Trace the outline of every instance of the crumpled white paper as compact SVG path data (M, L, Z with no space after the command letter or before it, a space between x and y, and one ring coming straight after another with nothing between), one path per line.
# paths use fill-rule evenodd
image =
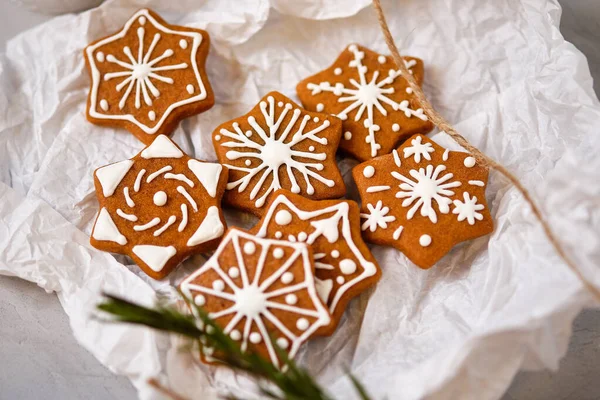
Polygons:
M201 255L189 260L164 283L148 279L123 256L114 257L89 247L88 238L97 208L92 178L94 168L133 156L144 146L127 132L94 126L84 119L89 80L81 53L86 44L120 28L138 7L151 6L170 22L207 29L213 39L207 70L216 94L216 106L206 113L183 121L173 136L186 152L207 160L215 160L209 134L220 123L246 112L269 90L278 90L293 98L297 81L329 65L346 45L354 41L381 52L387 52L374 13L367 0L177 1L111 1L89 12L59 17L13 39L0 59L0 272L33 281L46 290L57 292L78 341L112 371L130 377L143 399L160 398L145 382L154 376L186 397L204 399L231 392L251 399L254 388L248 379L226 370L194 365L189 355L180 353L178 340L140 327L101 324L90 318L103 290L151 305L155 289L163 292L203 262ZM573 317L593 300L572 272L559 260L520 194L495 172L486 193L497 227L492 235L458 246L429 271L420 270L393 248L372 247L384 271L379 286L352 302L334 336L310 341L298 358L339 400L355 396L344 370L348 366L375 398L486 399L499 398L519 368L554 368L566 350ZM579 269L596 284L600 286L600 184L600 105L592 89L592 82L584 55L563 39L558 29L560 10L556 0L427 0L384 3L390 27L404 54L422 57L426 67L425 89L434 105L476 146L509 168L529 188ZM457 147L446 134L432 136L444 146ZM348 183L352 159L340 162ZM230 221L241 221L240 216L230 212ZM349 196L356 199L356 191L350 184Z

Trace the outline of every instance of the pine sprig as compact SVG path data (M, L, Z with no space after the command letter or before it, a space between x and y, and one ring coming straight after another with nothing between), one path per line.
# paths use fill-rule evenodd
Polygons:
M226 365L233 369L243 372L255 378L262 394L269 398L277 400L334 400L318 384L311 376L306 369L299 367L288 357L286 352L281 349L274 343L273 344L284 367L280 370L259 354L249 349L243 353L238 343L232 340L208 315L204 310L182 295L189 307L193 310L193 314L185 314L173 307L159 303L154 309L133 303L120 297L104 294L106 301L98 305L98 309L111 315L114 322L132 323L146 326L162 331L179 334L202 343L206 346L214 348L213 358L218 362ZM370 400L364 388L351 374L350 379L361 399Z

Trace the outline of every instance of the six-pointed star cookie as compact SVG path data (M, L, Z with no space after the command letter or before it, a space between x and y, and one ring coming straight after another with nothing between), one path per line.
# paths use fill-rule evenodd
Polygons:
M259 238L237 229L230 229L213 256L199 269L183 281L180 286L183 293L206 311L231 339L240 343L241 350L246 351L250 345L260 354L269 359L276 366L280 367L280 360L271 340L288 354L293 359L301 344L317 332L320 328L329 324L331 319L326 307L322 304L315 287L311 250L306 244ZM213 362L213 348L202 346L203 360Z
M155 13L145 8L134 14L119 32L90 44L84 51L86 65L91 77L91 86L88 99L87 116L89 121L99 125L125 127L146 144L151 143L158 134L172 134L180 119L203 112L213 106L214 98L204 67L209 48L209 37L206 31L167 24Z
M409 259L422 268L429 268L459 242L485 235L493 231L493 222L486 203L485 194L488 171L485 167L477 165L475 158L466 153L446 150L423 135L415 135L392 153L358 165L352 171L362 200L363 236L366 240L374 243L393 246L403 252Z
M378 54L364 47L353 44L344 50L332 66L300 82L297 86L297 93L305 108L335 115L343 120L343 138L340 144L340 148L357 159L363 161L391 152L400 141L414 134L428 132L434 127L423 112L406 80L401 75L391 57ZM405 64L420 86L423 80L424 68L421 60L413 57L405 57Z
M258 236L287 240L293 242L302 242L311 246L315 261L317 290L321 298L327 305L332 316L332 323L321 331L328 335L334 331L350 299L372 286L380 279L381 272L375 259L361 237L359 207L355 202L343 200L324 200L316 201L282 190L276 193L264 216L252 231Z
M94 181L100 209L94 225L90 241L93 246L102 250L129 255L145 273L155 279L162 279L183 260L192 254L215 249L225 229L225 222L220 208L220 204L227 180L227 170L219 164L203 162L189 157L165 135L159 135L154 142L133 158L99 168L94 173Z
M341 137L341 121L329 115L305 111L288 98L277 92L272 92L267 95L246 115L220 125L213 133L213 142L219 161L229 168L230 172L224 202L232 206L260 215L264 212L265 205L276 190L283 188L313 199L335 198L343 196L346 192L345 186L336 162L335 154Z

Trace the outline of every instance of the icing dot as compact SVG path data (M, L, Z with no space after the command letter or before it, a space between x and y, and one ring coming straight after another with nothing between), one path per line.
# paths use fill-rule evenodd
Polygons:
M279 248L277 248L273 250L273 257L277 259L281 259L284 255L285 254L283 249ZM279 231L278 233L280 233Z
M294 277L292 273L290 272L286 272L282 275L281 279L282 283L287 284L291 283L292 282Z
M413 93L413 89L411 87L407 87L406 89L406 93L411 94Z
M230 267L228 271L228 275L232 278L237 278L240 274L240 272L238 268L236 267Z
M102 110L107 111L109 107L107 100L103 99L100 102L100 106Z
M218 141L221 139L221 136L217 134L216 136L215 134L215 140Z
M278 231L275 233L275 237L278 239L280 239L282 236L282 232Z
M321 103L319 103L318 105L317 103L316 109L319 113L320 112L324 110L324 105Z
M313 120L315 123L319 122L319 118L318 117L314 117Z
M345 278L341 276L338 276L336 279L337 283L340 285L341 285L345 282Z
M156 206L163 206L166 204L167 200L167 196L165 192L163 191L159 191L155 193L153 197L153 201Z
M308 329L309 325L309 321L308 320L304 318L299 318L296 323L296 327L300 330L304 331L304 330Z
M355 273L357 268L356 264L353 260L349 259L344 259L339 263L340 269L343 274L347 275Z
M392 129L394 132L398 132L400 129L400 125L396 123L392 125Z
M189 94L193 94L194 90L194 86L190 84L189 83L186 87L186 89Z
M232 330L230 334L231 339L235 341L237 341L241 339L241 333L237 330Z
M215 280L212 285L213 289L220 292L224 290L225 286L224 282L221 280Z
M246 166L250 166L251 165L251 161L250 160L246 160L245 163Z
M256 344L260 343L262 339L261 335L257 332L254 332L250 334L249 339L252 343Z
M298 235L298 241L303 242L307 240L308 234L307 236L306 232L300 232Z
M339 68L335 68L334 70L334 74L337 75L341 75L342 73L342 69L338 67Z
M179 42L179 46L183 49L186 49L188 45L187 41L185 39L181 39Z
M275 220L275 222L279 225L284 226L289 224L292 220L292 216L290 212L286 210L281 210L276 213Z
M99 62L103 62L105 60L105 56L103 52L101 51L100 51L96 53L96 60Z
M381 64L384 64L386 61L386 57L382 55L380 55L377 60L379 60L377 61Z
M357 46L355 44L351 44L348 48L349 51L353 51L351 52L357 51Z
M146 18L143 16L141 16L138 21L139 21L140 24L143 25L146 23Z
M282 337L281 337L276 340L276 344L281 348L286 350L289 345L289 344L288 340Z
M285 298L285 302L290 305L292 305L296 304L298 300L296 295L292 294L288 294Z
M430 235L424 234L419 239L419 243L422 247L426 247L430 245L432 241L432 239Z
M464 166L468 168L473 168L471 167L475 166L476 161L474 157L469 156L464 159Z
M249 130L245 132L246 137L251 137L252 135L252 131Z
M283 106L283 102L281 101L280 101L277 103L278 107L282 107Z
M352 133L350 131L346 131L344 134L344 138L347 140L350 140L352 137Z
M154 121L156 119L156 115L154 111L149 111L148 116L151 121Z
M206 328L206 332L210 334L213 333L214 333L214 327L210 325L209 324ZM211 355L214 349L210 348L207 348L207 350L210 350Z
M205 297L202 295L200 294L196 296L195 295L194 302L197 306L201 306L205 305L206 301Z
M246 242L244 245L243 250L245 254L250 255L254 254L256 250L256 247L254 243L252 242Z
M331 257L336 258L337 258L341 255L340 254L338 250L333 250L331 253Z
M369 178L373 177L375 170L373 166L368 166L364 168L363 173L364 177Z
M309 151L313 152L314 150L315 152L315 147L314 146L310 146L309 149Z

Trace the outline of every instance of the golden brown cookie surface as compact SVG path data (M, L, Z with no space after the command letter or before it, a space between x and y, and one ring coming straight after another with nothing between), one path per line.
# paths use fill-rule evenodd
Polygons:
M230 169L229 180L223 202L260 216L264 211L266 204L276 190L283 188L313 199L334 198L343 196L346 191L344 183L336 162L335 154L341 137L341 120L326 114L308 112L280 93L271 91L248 114L218 126L213 133L213 142L219 161Z
M321 298L328 307L332 317L332 323L320 332L324 334L333 333L349 302L352 298L377 282L382 274L375 259L361 237L359 207L355 202L344 200L310 200L280 189L275 195L263 217L252 231L259 237L265 237L305 243L312 248L315 261L316 288Z
M485 235L493 231L493 223L485 198L485 190L489 170L477 164L475 158L464 152L449 151L422 135L415 135L392 153L358 165L352 171L362 200L363 236L367 241L397 248L421 268L429 268L459 242Z
M209 37L206 31L167 24L155 13L147 9L141 9L128 20L122 30L88 45L84 51L86 65L91 77L91 86L88 98L87 117L89 121L99 125L123 127L131 132L145 144L149 144L160 134L170 135L181 119L208 110L214 103L214 96L206 75L204 67L209 48Z
M305 244L260 238L238 229L230 229L213 256L199 269L183 281L180 286L183 293L204 309L215 322L245 351L251 346L275 365L280 367L280 360L270 338L293 359L301 344L316 333L320 328L329 324L330 316L317 293L314 281L314 268L311 251ZM205 361L212 362L213 348L202 347L202 354Z
M165 135L159 135L155 141L133 158L98 168L94 173L94 182L100 210L93 227L90 243L98 249L128 255L136 262L145 273L155 279L161 279L168 275L177 265L190 255L214 249L218 244L226 228L220 204L227 180L227 170L219 164L203 162L189 157Z
M358 160L364 161L391 152L400 141L416 133L427 133L433 128L432 124L428 121L408 84L396 67L391 57L379 54L359 45L353 44L347 47L329 68L303 80L297 86L297 93L305 108L335 115L343 120L343 137L340 143L340 148ZM423 62L418 58L406 57L405 62L408 69L412 72L418 84L422 84L424 71Z

